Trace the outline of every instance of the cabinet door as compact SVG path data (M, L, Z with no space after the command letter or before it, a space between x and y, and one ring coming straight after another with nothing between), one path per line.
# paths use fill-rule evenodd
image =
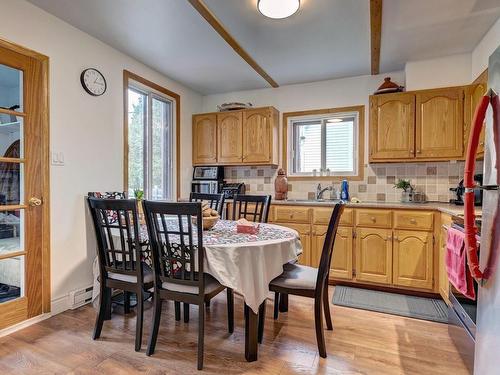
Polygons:
M414 157L415 110L415 95L407 93L390 94L370 97L370 161L397 159L406 159Z
M356 228L356 245L355 249L356 265L356 281L372 282L383 284L391 284L392 280L392 231L389 229L363 228Z
M343 279L352 280L352 263L353 255L352 251L353 247L353 229L350 227L338 227L337 234L335 240L332 257L329 277L335 279ZM320 259L328 226L320 225L316 225L313 227L312 248L313 257L312 262L312 267L319 267Z
M217 162L217 135L216 114L205 114L193 116L193 128L192 130L193 148L192 152L193 164L212 164Z
M433 234L430 232L396 230L394 238L394 258L393 281L394 285L424 289L433 289Z
M243 119L243 163L270 163L272 159L272 142L271 119L271 115L269 109L258 109L254 110L248 110L244 112Z
M445 260L446 250L447 231L445 228L441 228L440 234L439 253L439 292L444 301L448 304L450 304L449 299L449 282L447 273Z
M423 158L442 159L459 158L463 158L464 152L463 98L464 93L462 87L416 92L416 158Z
M311 236L310 225L308 224L280 223L278 224L295 230L299 233L301 243L303 248L303 252L301 256L300 255L297 262L302 265L312 266L311 259Z
M243 139L242 130L242 126L243 116L242 112L230 112L228 113L223 113L217 114L217 155L219 163L241 163L243 155L242 144Z
M472 126L473 117L475 113L476 108L479 102L486 92L487 88L487 82L485 82L472 85L466 87L465 94L464 123L465 126L464 133L465 140L464 143L467 146L470 134L470 130ZM485 124L483 124L483 128L480 136L480 140L478 148L478 156L480 157L484 156L485 132Z

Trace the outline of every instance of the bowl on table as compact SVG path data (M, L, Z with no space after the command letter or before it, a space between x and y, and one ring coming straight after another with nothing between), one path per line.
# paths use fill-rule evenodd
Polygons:
M203 205L202 203L202 220L203 230L209 230L213 228L216 224L219 221L220 217L217 211L210 208L209 205L204 203ZM193 224L197 225L197 218L193 216L192 220Z

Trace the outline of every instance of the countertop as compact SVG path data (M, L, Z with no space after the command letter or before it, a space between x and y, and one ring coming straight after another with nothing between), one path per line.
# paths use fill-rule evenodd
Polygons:
M464 206L441 202L413 203L389 202L362 202L360 203L347 203L345 207L360 208L369 208L392 209L424 210L433 210L456 216L463 216L464 212ZM337 202L333 201L296 200L272 200L271 205L287 205L310 206L314 206L327 207L332 206ZM481 213L481 207L476 207L476 214L478 217Z

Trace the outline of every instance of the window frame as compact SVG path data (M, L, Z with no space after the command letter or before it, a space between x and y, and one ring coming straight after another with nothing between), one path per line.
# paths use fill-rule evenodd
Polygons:
M282 163L289 180L322 180L339 181L344 179L356 181L364 180L364 155L365 151L364 132L365 127L364 112L364 105L360 106L344 107L283 113L282 127L283 135ZM354 145L357 149L354 153L354 164L355 174L348 174L344 173L340 174L321 175L320 170L316 176L309 172L294 172L296 157L295 151L297 147L293 129L293 124L299 121L316 120L321 120L322 124L326 119L350 115L355 117ZM322 126L322 136L321 143L326 142L326 126ZM322 158L326 156L326 152L322 151Z
M172 158L169 158L169 169L173 177L170 183L169 189L171 193L170 195L173 200L180 198L180 95L144 78L124 69L123 74L124 117L124 136L123 140L124 144L123 167L123 188L127 193L129 189L128 178L128 159L129 155L128 136L128 92L129 88L139 93L147 95L147 108L152 108L152 102L153 98L164 102L171 101L171 129L170 146L172 150ZM144 133L144 160L147 160L146 155L150 153L152 145L150 137L152 132L150 131ZM145 180L149 181L152 177L150 163L146 161L144 176ZM146 118L145 121L149 128L149 119ZM145 117L150 117L146 112Z

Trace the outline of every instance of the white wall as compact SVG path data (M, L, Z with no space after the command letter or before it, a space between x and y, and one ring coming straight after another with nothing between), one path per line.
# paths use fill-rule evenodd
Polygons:
M95 254L94 235L89 229L84 197L88 191L122 190L123 120L122 70L128 69L181 95L181 176L183 193L188 192L191 169L191 114L201 110L201 95L175 82L36 7L22 0L0 0L0 7L3 16L0 25L0 37L47 55L50 59L50 116L51 150L65 153L65 166L51 168L51 279L53 300L65 296L69 291L92 284L91 264ZM85 93L80 84L79 77L82 70L88 67L95 67L105 75L108 85L107 93L100 97L92 97Z
M433 59L407 62L405 66L406 86L406 91L415 90L454 86L470 84L471 80L471 53L454 55Z
M489 57L500 44L500 18L490 29L483 38L478 44L473 51L472 54L471 79L473 80L485 70L488 66L488 61Z

